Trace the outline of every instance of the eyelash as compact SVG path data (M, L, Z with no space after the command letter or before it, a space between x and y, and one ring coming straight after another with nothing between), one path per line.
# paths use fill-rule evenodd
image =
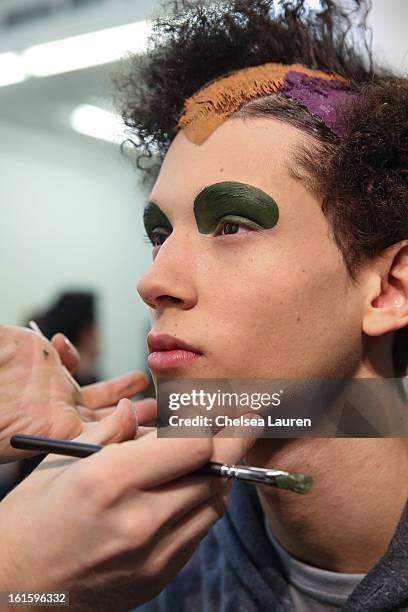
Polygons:
M244 223L231 220L226 220L224 221L220 221L213 235L216 237L219 236L228 236L235 235L240 232L229 234L222 234L218 231L223 228L225 225L229 224L238 226L240 228L244 228L249 231L255 231ZM146 233L144 235L144 241L148 244L154 248L161 246L162 245L155 245L153 242L153 236L166 236L159 232L152 232L150 235Z
M163 236L165 235L157 232L153 232L150 235L146 233L144 235L144 242L148 244L154 248L162 245L157 245L153 244L153 236L158 235Z

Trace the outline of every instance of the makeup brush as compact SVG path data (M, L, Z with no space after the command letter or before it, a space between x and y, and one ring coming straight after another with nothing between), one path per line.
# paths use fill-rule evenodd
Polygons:
M313 484L313 477L297 472L288 472L279 470L253 467L244 465L233 465L211 462L200 468L190 473L194 475L203 476L213 476L231 478L251 483L274 486L281 489L285 489L302 494L309 492ZM62 439L56 439L32 436L21 434L14 434L10 440L11 447L19 449L34 451L41 453L50 453L83 458L102 450L104 446L96 444L83 443Z

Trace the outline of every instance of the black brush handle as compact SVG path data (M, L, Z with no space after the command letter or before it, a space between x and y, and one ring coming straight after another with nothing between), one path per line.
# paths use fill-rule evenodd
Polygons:
M37 451L40 453L51 453L83 458L101 450L104 446L97 444L83 443L61 439L45 438L21 434L15 434L10 438L10 443L13 448L31 451Z
M40 453L50 453L82 458L87 457L101 450L104 446L98 444L94 444L78 442L62 439L58 439L39 437L22 434L16 434L11 437L10 443L13 448L30 451L37 451ZM211 462L191 473L200 476L221 476L222 463Z

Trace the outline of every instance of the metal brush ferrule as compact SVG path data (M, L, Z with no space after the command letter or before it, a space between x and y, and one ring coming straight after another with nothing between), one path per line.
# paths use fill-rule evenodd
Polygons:
M273 484L276 476L287 475L287 472L276 470L272 470L263 468L249 467L242 465L238 466L232 465L222 465L221 472L224 477L234 478L260 484Z

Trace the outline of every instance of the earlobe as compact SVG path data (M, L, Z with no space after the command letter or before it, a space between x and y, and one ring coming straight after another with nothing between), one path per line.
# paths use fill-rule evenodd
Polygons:
M404 240L385 250L378 259L373 262L369 269L366 280L367 287L363 321L363 332L370 336L379 336L408 326L408 240Z

